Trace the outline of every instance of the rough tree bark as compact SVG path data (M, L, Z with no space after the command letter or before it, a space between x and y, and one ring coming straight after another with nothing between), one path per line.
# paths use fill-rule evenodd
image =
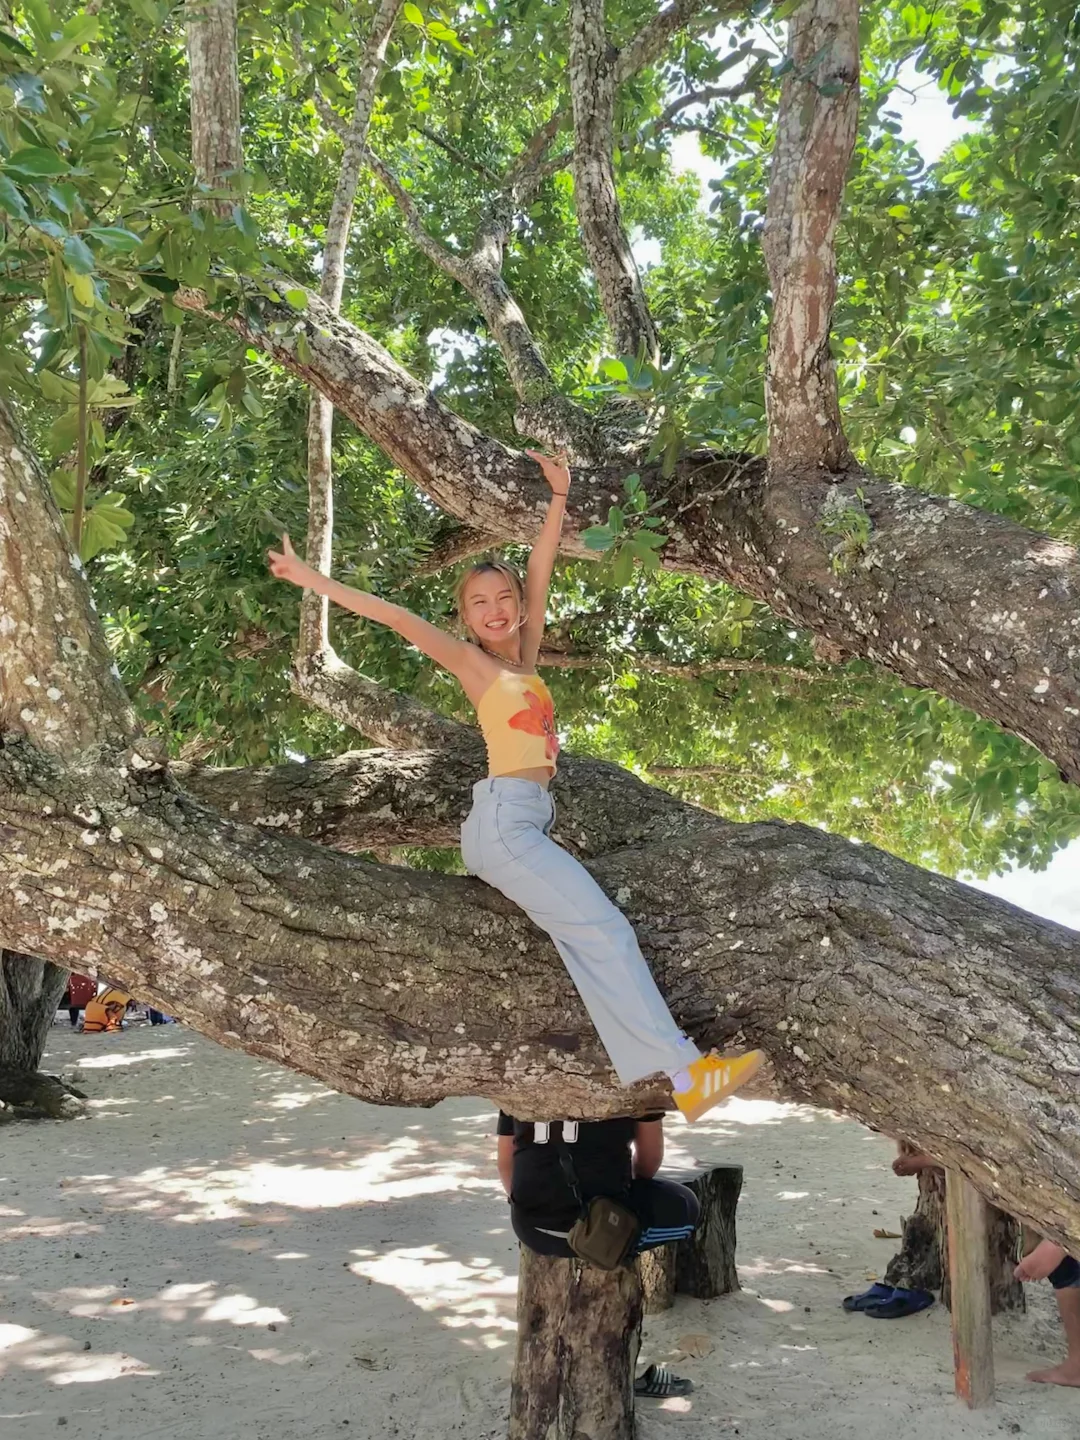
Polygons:
M642 1316L642 1290L637 1266L624 1266L611 1274L571 1260L539 1256L521 1247L518 1292L518 1338L511 1397L509 1440L634 1440L633 1378Z
M771 464L776 468L816 467L833 473L851 466L852 459L842 427L829 334L836 289L835 231L840 215L844 184L856 137L859 95L859 0L810 0L797 8L789 26L788 58L794 63L783 84L763 244L775 304L769 334L766 388Z
M67 982L67 970L32 956L0 949L0 1066L18 1072L33 1072L39 1068L51 1025Z
M191 94L191 128L192 158L198 183L213 191L236 191L235 178L244 167L240 138L240 93L236 50L237 0L186 0L185 14ZM227 193L206 201L207 207L222 218L232 214L233 196Z
M622 221L615 181L613 139L618 53L606 34L603 0L571 0L568 67L574 119L574 192L579 227L617 353L642 357L654 365L659 359L659 338L645 299L638 271Z

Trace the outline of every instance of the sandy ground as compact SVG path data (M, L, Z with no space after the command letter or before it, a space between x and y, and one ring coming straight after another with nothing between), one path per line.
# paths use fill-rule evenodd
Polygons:
M23 1440L139 1440L152 1434L183 1440L374 1440L396 1435L484 1440L504 1435L514 1340L515 1247L493 1165L493 1114L485 1101L454 1101L429 1112L374 1108L329 1092L291 1073L224 1050L180 1027L135 1027L116 1037L74 1035L55 1025L46 1067L73 1076L92 1099L92 1119L0 1130L0 1434ZM712 1121L689 1131L677 1120L668 1125L670 1158L739 1161L747 1172L739 1216L740 1294L708 1303L679 1299L674 1310L646 1322L644 1359L672 1359L685 1335L707 1335L711 1353L675 1362L698 1386L691 1399L641 1409L640 1440L709 1440L734 1435L755 1440L973 1440L1012 1434L1059 1440L1080 1436L1080 1394L1025 1384L1024 1370L1058 1356L1060 1343L1048 1286L1032 1287L1029 1315L995 1322L999 1401L991 1411L971 1416L952 1399L948 1318L941 1309L888 1323L844 1314L838 1301L883 1269L895 1246L872 1237L913 1203L914 1183L893 1178L889 1142L823 1111L735 1099Z

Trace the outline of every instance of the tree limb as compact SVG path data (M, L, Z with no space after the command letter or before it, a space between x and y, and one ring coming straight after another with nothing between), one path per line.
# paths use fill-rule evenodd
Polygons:
M237 191L236 178L243 168L240 122L240 92L236 50L237 0L185 0L184 6L189 66L192 159L197 184L211 191ZM222 195L202 202L219 217L228 217L232 210L232 195Z
M639 355L654 365L659 362L659 339L646 302L638 270L623 227L614 174L613 133L617 77L617 53L606 37L603 0L570 0L569 74L574 123L574 191L579 227L617 353Z
M836 289L835 233L857 129L859 92L859 0L806 0L789 20L789 58L794 62L782 89L763 242L774 300L766 373L766 403L769 425L769 453L773 466L814 465L832 473L852 469L853 461L841 422L834 364L828 344Z
M82 564L72 549L64 524L43 474L11 410L0 399L0 745L5 736L26 735L43 751L71 754L98 750L120 737L131 739L135 734L136 720L96 619Z
M616 68L616 83L622 83L659 59L674 36L683 29L692 26L695 33L710 30L744 9L739 4L719 3L715 0L672 0L644 25L619 53Z
M427 1105L449 1095L485 1095L508 1110L536 1116L628 1114L665 1102L665 1086L618 1090L555 949L512 904L480 882L381 866L227 821L180 792L162 772L121 778L115 768L66 770L23 742L0 748L0 930L12 948L79 970L101 970L213 1038L310 1074L339 1089L380 1103ZM1080 1243L1080 1037L1080 936L874 850L801 826L714 823L685 841L624 849L590 866L599 883L626 910L675 1016L699 1033L712 1027L767 1046L785 1094L850 1112L873 1126L903 1135L967 1175L994 1203L1068 1244Z
M427 577L438 573L463 560L484 552L502 543L501 537L462 524L435 541L430 551L413 566L411 572L416 577Z

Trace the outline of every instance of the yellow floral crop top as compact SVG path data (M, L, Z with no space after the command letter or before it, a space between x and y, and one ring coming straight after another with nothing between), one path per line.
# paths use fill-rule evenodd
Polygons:
M533 768L547 768L554 774L560 744L555 730L553 701L545 682L537 675L522 675L504 670L482 696L477 706L477 717L487 746L490 776L498 776Z

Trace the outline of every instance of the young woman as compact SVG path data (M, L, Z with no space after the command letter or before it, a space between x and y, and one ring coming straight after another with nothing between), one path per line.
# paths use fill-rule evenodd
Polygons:
M531 452L553 493L547 516L530 556L524 583L513 569L499 560L473 565L457 587L458 614L467 636L461 640L401 607L334 581L296 558L286 534L280 552L269 551L271 573L393 629L456 677L474 707L488 749L489 775L474 787L474 805L462 828L462 855L468 870L513 900L552 938L580 994L621 1082L626 1085L661 1071L671 1078L676 1105L692 1121L756 1074L765 1057L759 1050L736 1056L703 1055L676 1026L642 956L631 925L581 865L549 837L555 814L548 789L559 747L550 692L535 670L543 634L549 580L556 558L570 480L566 460Z

